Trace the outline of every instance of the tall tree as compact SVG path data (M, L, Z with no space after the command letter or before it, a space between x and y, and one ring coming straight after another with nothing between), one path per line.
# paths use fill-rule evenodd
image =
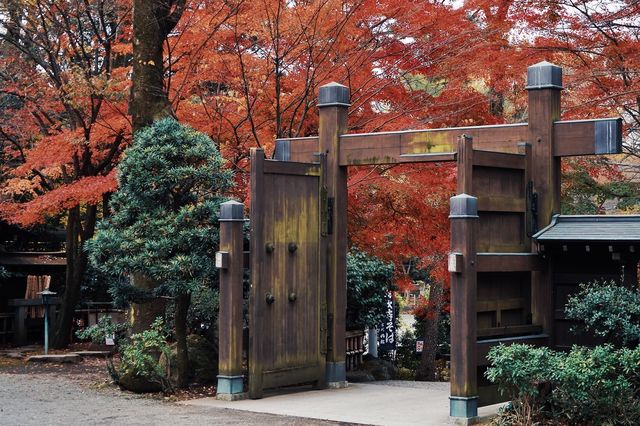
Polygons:
M215 267L212 261L218 242L218 207L232 183L232 176L212 141L205 135L179 124L175 120L168 118L155 122L137 133L132 144L118 168L119 187L112 197L113 214L100 223L95 238L87 244L93 262L102 273L116 276L139 273L160 284L156 292L174 297L177 357L178 387L184 387L188 382L187 319L191 293L201 288L217 288ZM120 286L116 291L122 292L127 288Z
M127 18L128 7L121 1L104 2L36 0L27 2L12 0L4 3L6 9L0 12L0 71L0 86L3 100L13 100L16 112L0 124L0 141L9 160L1 170L7 179L0 208L1 216L10 222L28 226L43 221L48 217L62 216L66 227L67 268L62 307L55 330L53 346L64 347L69 341L71 324L87 262L82 246L93 234L99 203L115 186L114 165L128 138L128 121L125 115L121 89L126 86L126 71L120 68L126 60L119 52L120 46L129 40L122 26Z
M174 115L165 87L165 65L163 48L171 31L175 28L184 11L186 0L164 0L158 1L134 0L132 18L132 53L133 57L132 80L129 109L132 119L134 135L157 120ZM156 318L164 315L165 304L161 298L149 297L131 304L131 316L132 332L138 333L148 329ZM151 292L160 284L149 276L136 270L131 277L133 283L141 291Z
M165 65L163 48L171 31L175 28L185 10L186 0L165 0L157 1L133 0L133 69L130 108L134 133L156 120L174 115L165 88Z
M176 61L172 54L174 47L170 39L187 40L188 48L180 58L186 61L196 52L202 52L207 43L215 35L218 28L236 12L233 2L220 2L219 6L207 1L165 0L157 1L133 0L133 70L130 103L134 135L157 120L167 117L175 117L174 106L169 98L170 84ZM164 313L164 305L161 299L148 299L144 304L133 304L131 318L133 332L140 332L148 328L156 317ZM196 18L209 6L216 11L208 14L210 28L199 26L201 40L196 40L184 35L190 32ZM133 275L133 284L141 290L151 292L161 283L141 273L137 273ZM193 67L187 64L183 75L193 77ZM179 28L178 24L185 13L187 13L187 23Z

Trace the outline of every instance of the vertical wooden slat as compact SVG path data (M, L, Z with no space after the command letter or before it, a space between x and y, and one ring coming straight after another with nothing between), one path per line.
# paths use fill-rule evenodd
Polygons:
M523 234L525 248L535 253L535 248L531 238L537 225L537 200L533 200L533 193L530 193L530 185L533 185L532 176L532 148L530 143L526 142L519 142L518 147L519 153L525 156L525 166L522 183L524 190L524 194L526 203L526 207L523 220L524 222L524 236ZM522 310L522 323L527 324L531 316L531 296L529 291L529 296L525 305ZM534 273L532 270L529 274L529 282L531 286Z
M561 68L547 62L543 62L528 68L528 105L529 115L528 128L529 140L532 145L532 179L534 183L534 189L538 196L538 225L541 229L549 224L553 215L560 213L560 158L554 156L554 122L560 119L560 93L562 89L562 73ZM553 318L553 291L552 268L542 271L532 272L532 317L534 324L542 325L544 332L551 334Z
M349 101L349 91L347 87L336 83L331 83L319 88L319 152L326 155L326 176L327 194L332 211L329 212L332 228L328 237L327 268L327 303L329 336L327 360L327 380L332 387L342 386L346 385L345 352L346 310L346 253L348 249L347 230L347 168L340 166L340 135L346 133Z

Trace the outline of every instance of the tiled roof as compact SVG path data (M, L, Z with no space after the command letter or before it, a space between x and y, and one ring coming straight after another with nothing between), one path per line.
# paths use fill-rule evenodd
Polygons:
M557 215L553 217L551 224L534 235L533 238L540 241L640 241L640 215L583 215L579 216Z

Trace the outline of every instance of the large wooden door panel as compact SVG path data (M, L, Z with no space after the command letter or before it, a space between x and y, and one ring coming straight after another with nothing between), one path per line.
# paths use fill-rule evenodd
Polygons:
M251 198L251 268L249 390L252 398L261 398L263 389L309 382L322 386L325 362L322 345L325 318L322 313L325 302L326 284L324 280L320 215L321 168L319 164L287 163L265 160L260 149L252 152Z

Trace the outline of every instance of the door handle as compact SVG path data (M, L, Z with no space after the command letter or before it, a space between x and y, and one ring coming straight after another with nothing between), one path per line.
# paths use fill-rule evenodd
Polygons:
M291 291L288 296L289 303L290 302L295 302L297 298L297 296L295 292Z

